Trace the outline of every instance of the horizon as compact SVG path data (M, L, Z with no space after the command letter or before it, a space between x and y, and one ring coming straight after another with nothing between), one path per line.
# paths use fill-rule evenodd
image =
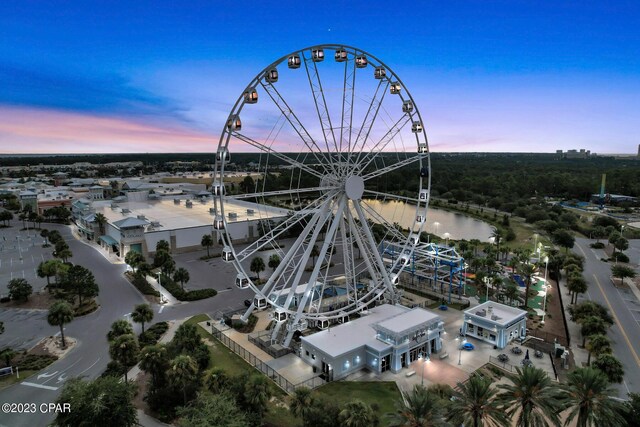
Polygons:
M375 3L332 1L320 7L294 3L263 6L244 1L210 4L197 2L187 9L168 2L114 2L107 5L95 1L45 5L35 8L16 0L0 4L0 24L5 30L6 42L0 46L0 150L0 155L41 154L183 153L216 152L219 136L235 101L255 75L279 57L305 47L336 41L361 48L384 61L402 80L420 108L431 152L534 153L583 148L602 155L636 155L640 114L640 33L635 23L640 19L640 5L635 2L560 4L548 1L529 5L500 1L467 3L463 6L404 2L395 5L392 13ZM334 13L349 7L350 13Z

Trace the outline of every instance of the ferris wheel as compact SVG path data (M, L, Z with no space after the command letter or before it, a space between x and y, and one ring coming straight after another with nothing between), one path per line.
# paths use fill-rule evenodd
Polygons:
M245 321L252 311L270 306L278 323L272 334L276 337L286 323L283 345L288 346L294 331L306 328L311 321L320 326L365 309L369 304L383 300L394 303L398 301L397 285L402 272L410 267L413 252L426 221L430 192L430 156L422 119L413 98L398 76L378 58L360 49L343 45L317 45L285 55L260 71L244 90L229 114L217 149L214 173L214 225L224 246L222 260L233 263L237 271L236 286L254 290L256 297L244 316ZM259 224L244 235L238 229L243 219ZM251 266L257 257L270 267L261 275L260 267ZM242 167L237 162L244 156Z

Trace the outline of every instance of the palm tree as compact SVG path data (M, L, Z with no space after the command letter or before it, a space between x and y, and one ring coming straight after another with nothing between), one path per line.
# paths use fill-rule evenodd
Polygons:
M588 316L581 321L581 331L583 338L582 346L585 347L587 337L599 334L603 335L606 334L607 326L605 322L602 318L595 316Z
M169 366L169 361L166 347L162 344L157 344L153 345L150 345L143 348L140 355L140 369L152 375L152 382L154 385L154 389L160 385L160 379L164 378L164 374Z
M112 341L120 336L125 335L132 335L134 332L131 324L125 319L118 319L112 323L110 330L107 335L108 341Z
M339 412L339 419L341 427L370 427L378 424L377 416L370 406L361 401L356 399L344 405L343 409Z
M156 243L156 252L164 251L168 253L170 252L170 247L169 243L165 240L161 240Z
M210 372L206 380L206 387L211 393L217 394L221 393L227 389L230 383L230 377L227 375L225 370L221 368L213 368Z
M510 281L505 288L504 293L505 297L508 299L510 304L512 305L513 301L519 297L520 292L517 285L511 282Z
M622 427L627 424L621 414L621 404L615 401L611 397L615 392L609 385L606 375L599 370L587 367L577 369L568 375L568 381L565 388L567 395L567 404L569 411L565 422L565 426L571 425L575 419L577 427L596 427L606 425L614 427Z
M580 272L576 274L570 274L567 279L567 287L571 294L571 304L575 304L577 301L578 295L587 292L588 288L588 284Z
M98 224L99 228L99 232L102 236L105 232L105 226L107 223L107 219L104 214L100 213L96 213L94 217L95 222Z
M525 291L525 300L524 302L525 310L528 305L530 288L532 280L533 275L535 274L536 268L533 264L525 263L521 263L518 269L519 274L524 277L526 286Z
M281 260L278 254L273 254L269 257L268 264L269 268L271 268L275 273L275 269L280 265L281 261Z
M449 412L448 419L458 425L462 424L475 427L484 426L501 426L507 424L507 419L496 398L496 389L491 386L492 382L487 378L482 377L478 375L472 375L466 383L459 383L454 395Z
M289 401L289 409L292 415L301 418L305 427L312 425L312 420L308 419L313 410L315 399L310 389L306 387L300 387L295 389L295 390Z
M183 290L184 290L184 284L188 282L190 280L190 276L188 271L184 268L180 267L175 272L173 277L174 281L180 282Z
M137 323L141 323L142 329L142 333L144 333L144 326L146 322L150 322L153 319L154 315L153 311L149 304L140 304L135 306L134 310L131 314L132 320Z
M254 411L262 415L267 409L269 401L272 395L267 378L263 375L252 375L245 385L244 396L247 403L249 403Z
M612 352L610 339L606 335L600 334L597 334L590 336L585 348L589 351L588 356L587 365L590 365L591 361L592 354L611 354Z
M62 342L62 347L66 349L66 344L64 334L64 325L70 323L74 318L74 312L72 306L68 302L64 301L57 301L50 307L47 319L48 323L53 326L59 326Z
M601 371L606 375L610 382L615 383L621 383L624 378L624 368L620 361L610 354L600 354L593 362L591 366Z
M510 378L513 384L506 384L498 386L503 391L498 398L502 402L506 417L516 422L516 427L542 426L550 423L556 425L560 424L559 415L561 408L563 391L554 385L543 370L534 367L526 366L522 368L516 367L517 375Z
M250 266L250 270L255 273L257 274L258 280L260 280L260 272L265 270L265 265L264 261L261 257L257 256L252 259Z
M212 236L210 234L206 234L202 236L201 245L206 248L207 252L207 257L211 256L210 255L209 249L214 243Z
M139 347L134 335L130 334L126 334L118 337L110 344L109 352L112 359L125 367L124 377L125 375L125 382L128 382L128 370L138 362L139 351Z
M621 283L624 284L624 279L627 278L633 279L637 275L633 268L627 266L621 265L612 265L611 268L612 276L621 280Z
M416 385L411 392L402 392L402 398L396 402L396 413L386 414L390 422L388 425L394 427L406 426L427 427L445 426L446 425L440 400L437 395L429 392L422 385Z
M183 392L184 405L187 405L187 396L186 391L189 385L194 383L197 378L198 368L196 362L188 355L182 354L171 360L168 372L168 379L173 386L181 388Z
M496 245L496 260L498 260L498 257L500 253L500 243L503 237L503 231L500 229L496 227L493 231L491 235L494 239L494 241Z

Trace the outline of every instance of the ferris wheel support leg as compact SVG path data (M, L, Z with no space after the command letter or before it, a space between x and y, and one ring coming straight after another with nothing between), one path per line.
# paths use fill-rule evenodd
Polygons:
M252 303L249 307L241 317L240 319L243 323L247 323L248 320L250 316L255 309L255 303Z
M341 199L332 221L331 225L325 237L322 247L318 256L318 261L313 269L308 283L308 287L311 286L311 290L304 293L302 300L299 304L293 320L292 325L297 325L302 317L303 311L309 299L314 293L314 287L317 280L320 269L328 251L330 243L334 241L337 229L342 219L346 204L346 197L343 196ZM293 327L288 331L283 344L286 348L289 346L295 330ZM317 234L313 236L317 238Z

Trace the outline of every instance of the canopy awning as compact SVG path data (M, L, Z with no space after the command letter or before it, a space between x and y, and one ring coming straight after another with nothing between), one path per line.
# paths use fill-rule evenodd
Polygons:
M99 239L100 240L106 244L109 245L118 245L118 243L115 239L110 236L106 235L102 235L104 236L100 236Z

